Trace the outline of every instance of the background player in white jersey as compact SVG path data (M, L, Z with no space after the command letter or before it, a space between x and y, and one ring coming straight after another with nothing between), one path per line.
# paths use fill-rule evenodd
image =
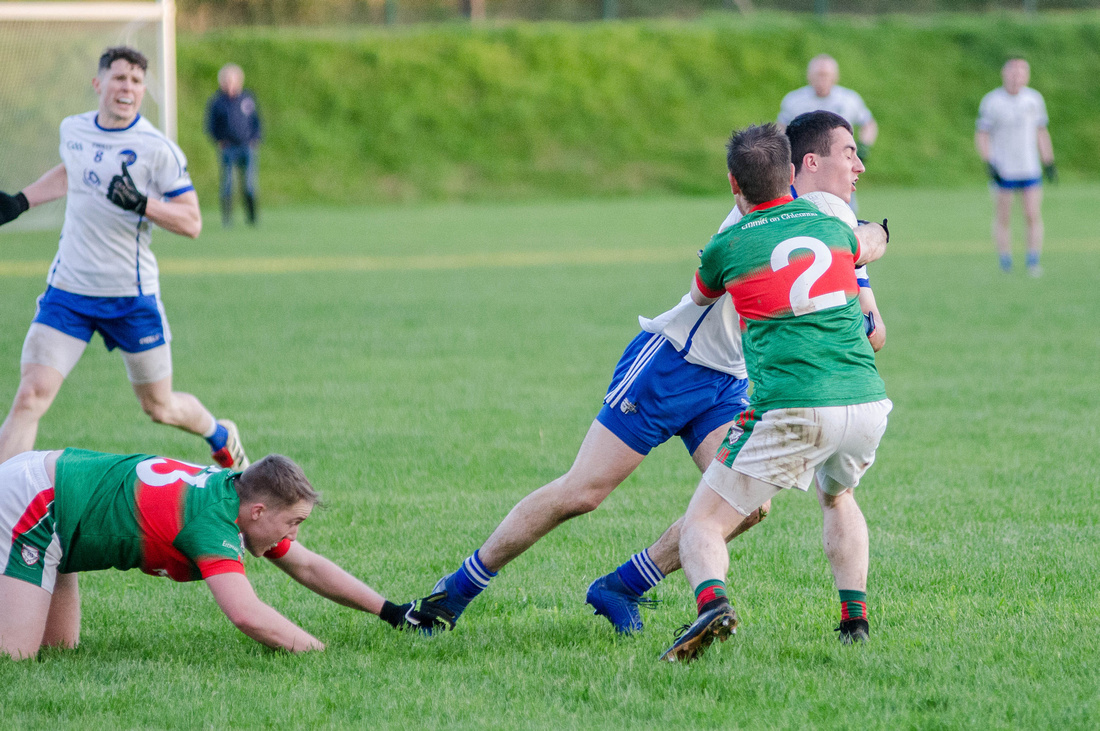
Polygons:
M839 75L839 65L834 58L825 53L812 58L807 67L808 85L790 92L783 98L777 120L779 128L783 130L799 115L820 110L832 112L844 118L852 127L857 140L859 157L865 161L878 135L878 126L861 96L855 91L838 85ZM846 197L853 209L858 210L854 198Z
M1022 201L1027 227L1027 268L1032 277L1041 275L1040 258L1044 234L1041 213L1042 188L1041 177L1044 172L1052 183L1057 177L1052 143L1048 128L1048 116L1042 94L1027 86L1030 75L1028 61L1021 59L1009 59L1002 68L1002 86L985 95L980 104L975 141L979 155L986 162L996 199L996 208L993 221L993 236L999 255L1001 269L1007 272L1012 268L1010 217L1013 198L1018 192Z
M144 411L154 420L205 437L220 465L242 469L248 464L235 424L227 420L217 421L194 395L173 391L169 328L159 297L158 268L149 245L153 224L182 235L197 238L202 228L201 212L182 151L138 113L145 93L146 58L133 48L109 48L99 59L98 72L91 82L100 100L97 110L63 119L60 128L60 151L62 162L15 196L0 192L0 224L8 222L29 208L67 195L65 218L58 250L22 350L20 384L11 410L0 429L0 462L34 447L39 423L96 330L101 333L109 350L120 348L133 389Z

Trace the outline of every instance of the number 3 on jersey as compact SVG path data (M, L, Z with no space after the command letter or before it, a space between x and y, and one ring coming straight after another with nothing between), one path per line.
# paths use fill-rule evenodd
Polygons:
M773 272L777 272L791 264L791 255L798 250L809 249L813 255L813 260L810 266L793 281L789 294L789 300L794 316L801 316L826 309L843 306L848 301L845 293L842 289L810 297L810 291L820 278L828 272L833 263L832 253L826 244L815 238L804 236L798 236L783 241L773 250L770 263Z
M199 488L205 488L207 479L211 476L210 468L165 458L158 457L140 462L135 469L138 479L145 485L152 487L161 487L180 482Z

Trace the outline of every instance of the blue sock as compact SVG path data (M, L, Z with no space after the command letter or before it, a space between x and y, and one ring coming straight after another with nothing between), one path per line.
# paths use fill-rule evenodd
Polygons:
M1035 252L1028 252L1026 256L1026 265L1029 269L1037 267L1039 264L1039 254Z
M228 431L224 425L216 424L215 432L212 435L205 438L213 451L216 452L225 447L228 439Z
M1010 254L1002 254L999 256L1000 266L1001 269L1006 272L1011 271L1012 267L1012 258Z
M640 596L660 582L665 576L651 559L647 549L634 555L616 570L618 577L627 588Z
M448 589L452 588L462 598L468 601L473 599L487 587L490 581L498 573L489 571L481 561L477 551L465 560L459 570L454 573L448 583Z

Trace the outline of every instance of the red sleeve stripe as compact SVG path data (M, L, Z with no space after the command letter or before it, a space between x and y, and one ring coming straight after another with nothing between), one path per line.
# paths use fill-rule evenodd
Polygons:
M713 290L710 288L702 281L698 269L695 274L695 278L696 286L703 295L709 298L715 298L719 297L725 293L724 289Z
M245 570L242 562L236 559L222 558L214 559L200 559L196 562L200 572L201 576L205 579L211 576L228 573L234 573L245 574Z
M269 559L279 559L286 555L290 548L292 540L285 538L262 555Z
M36 494L14 527L12 534L13 544L21 536L31 531L48 515L50 507L54 500L55 488L49 488Z

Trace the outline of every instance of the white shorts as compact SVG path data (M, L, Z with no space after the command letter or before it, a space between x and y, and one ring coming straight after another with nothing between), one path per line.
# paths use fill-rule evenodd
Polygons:
M45 468L46 451L21 453L0 465L0 573L41 587L52 594L62 553L59 538L56 532L54 512L54 490Z
M750 512L781 489L807 490L815 474L822 489L832 494L856 487L864 474L874 462L876 450L885 431L892 403L888 398L875 402L846 406L774 409L766 412L757 420L748 415L735 423L704 477L708 485L739 510L756 500L758 496L746 494L746 482L736 475L746 475L775 488L773 492L759 486L752 492L771 493L750 508Z

